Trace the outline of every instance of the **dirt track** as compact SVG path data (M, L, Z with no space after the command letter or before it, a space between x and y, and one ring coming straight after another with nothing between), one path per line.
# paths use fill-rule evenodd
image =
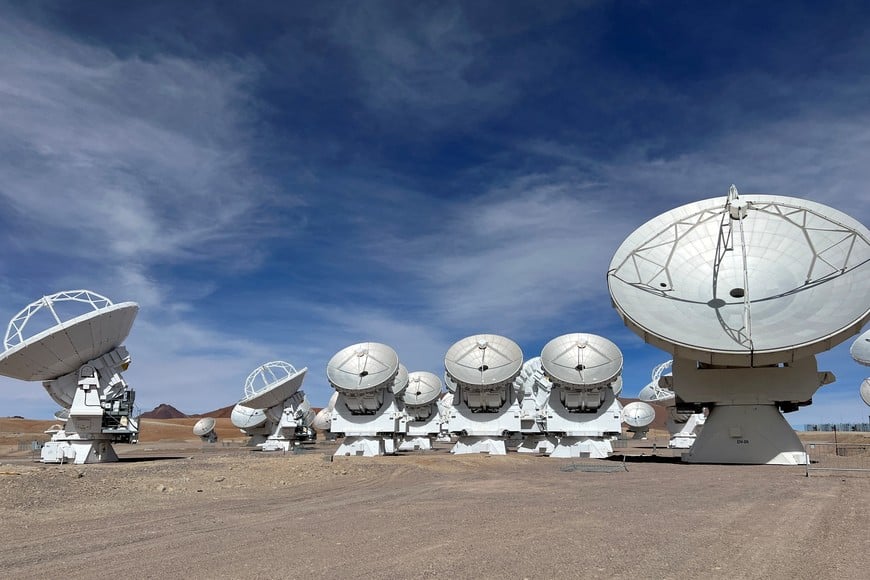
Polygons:
M98 576L224 578L397 578L420 577L461 578L639 578L866 578L870 563L867 528L870 517L870 478L866 475L820 475L806 478L802 468L683 465L668 460L629 462L627 471L606 472L566 471L573 462L512 454L505 457L452 457L444 451L379 458L327 458L324 443L306 454L278 456L219 448L206 452L192 443L181 457L85 466L43 466L18 459L0 466L0 512L2 516L0 570L9 578L92 578ZM616 468L619 461L587 461L583 464Z

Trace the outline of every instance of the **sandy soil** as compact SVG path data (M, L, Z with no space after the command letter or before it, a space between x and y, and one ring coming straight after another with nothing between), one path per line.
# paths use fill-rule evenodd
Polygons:
M431 452L376 458L331 458L332 445L323 441L299 454L264 454L237 447L203 446L196 442L166 440L145 445L117 447L123 459L119 464L44 466L12 452L0 458L0 570L9 578L92 578L96 576L222 578L630 578L866 578L870 563L867 524L870 519L870 474L827 472L805 478L803 467L682 465L671 458L644 456L622 464L619 460L577 461L510 455L505 457L451 456L444 447Z

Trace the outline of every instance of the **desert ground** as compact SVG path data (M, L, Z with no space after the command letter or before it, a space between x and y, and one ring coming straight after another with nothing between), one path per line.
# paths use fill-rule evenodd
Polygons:
M670 452L641 441L622 455L608 460L562 460L511 453L505 457L451 456L446 445L430 451L375 458L331 458L336 445L322 440L299 453L265 454L239 446L245 439L224 419L219 420L220 443L206 446L191 435L194 419L144 420L139 445L117 445L120 463L78 466L40 464L16 442L39 434L49 423L0 418L0 576L7 578L154 578L662 578L867 578L870 567L870 472L823 472L806 477L804 467L684 465Z

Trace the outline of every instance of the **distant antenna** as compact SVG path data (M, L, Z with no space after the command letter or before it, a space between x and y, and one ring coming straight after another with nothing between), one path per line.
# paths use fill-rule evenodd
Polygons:
M215 429L216 425L216 420L210 417L206 417L199 420L193 427L193 433L205 442L210 443L215 443L218 439Z
M870 378L865 378L860 387L860 395L865 404L870 405Z
M628 426L628 431L634 433L634 439L645 439L651 424L655 418L655 411L653 407L647 403L639 401L628 403L622 410L623 420Z
M433 373L424 371L416 371L409 374L407 386L402 395L402 401L404 405L404 411L407 418L406 433L399 447L403 451L427 450L431 449L431 440L439 434L441 429L441 421L437 402L442 393L442 383L438 376Z
M4 341L6 349L0 356L0 374L25 381L41 381L52 399L68 411L59 418L66 426L53 432L52 440L43 446L40 459L47 464L73 461L77 464L118 461L112 443L135 443L138 439L138 420L133 415L135 393L125 382L121 373L127 369L131 360L122 343L128 335L138 312L138 305L132 302L113 304L108 298L87 290L72 290L45 296L26 306L9 323ZM49 326L32 328L47 319Z

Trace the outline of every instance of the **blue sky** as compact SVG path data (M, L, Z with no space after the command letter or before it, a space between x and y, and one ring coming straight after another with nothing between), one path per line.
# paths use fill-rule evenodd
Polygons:
M870 17L862 3L620 2L281 2L239 3L171 2L0 3L0 321L43 294L82 287L142 306L127 345L134 361L126 376L144 410L166 401L186 412L205 412L240 399L248 372L276 358L310 368L304 388L316 406L331 396L324 365L334 352L351 343L372 339L392 345L409 370L441 371L449 344L472 333L495 332L514 338L530 358L550 339L567 332L591 332L611 338L625 353L626 394L633 395L648 382L651 367L669 357L626 329L609 303L604 272L621 241L644 221L680 204L724 194L733 182L743 191L807 197L870 223ZM813 406L787 417L792 423L867 420L857 389L868 370L850 361L847 343L820 357L820 368L834 371L839 381L820 390ZM41 387L1 378L0 415L47 417L56 409Z

